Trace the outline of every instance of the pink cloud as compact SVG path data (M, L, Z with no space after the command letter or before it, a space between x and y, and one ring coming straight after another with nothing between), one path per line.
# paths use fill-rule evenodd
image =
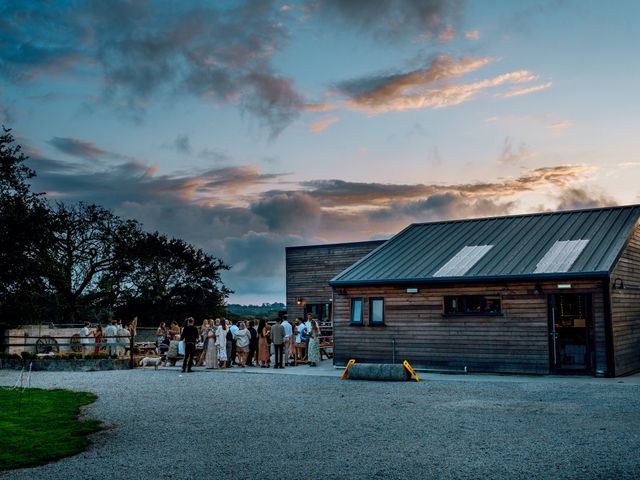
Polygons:
M520 96L529 94L541 91L547 89L551 87L553 83L551 81L546 83L537 85L529 87L519 88L512 89L504 93L497 94L498 97L508 98L516 96Z
M323 118L316 122L311 125L309 129L312 133L319 133L325 130L333 124L338 121L338 117L334 116L329 116Z
M466 39L476 41L480 39L481 37L480 31L478 30L473 30L465 32L465 37Z

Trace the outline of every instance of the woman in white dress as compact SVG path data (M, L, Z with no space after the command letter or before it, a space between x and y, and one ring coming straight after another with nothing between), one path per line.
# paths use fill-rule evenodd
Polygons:
M214 329L213 321L211 321L210 327L207 331L207 338L208 338L205 361L207 369L216 369L219 367L218 362L218 348L216 342L216 333Z
M217 355L220 368L226 368L227 357L226 346L226 339L228 330L225 318L220 319L220 324L215 333L216 339L215 343L217 348Z
M320 362L319 339L319 335L320 333L318 325L315 321L312 321L311 333L310 331L309 336L308 360L309 366L315 367Z

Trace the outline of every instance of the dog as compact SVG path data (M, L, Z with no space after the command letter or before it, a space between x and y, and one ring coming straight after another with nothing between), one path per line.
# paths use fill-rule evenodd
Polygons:
M162 360L160 357L145 357L140 360L139 365L144 368L144 367L153 365L156 371L161 364Z

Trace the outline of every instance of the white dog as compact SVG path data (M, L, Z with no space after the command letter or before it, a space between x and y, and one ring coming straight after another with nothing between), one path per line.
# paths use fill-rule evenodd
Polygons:
M142 367L153 366L156 371L161 364L162 359L159 357L145 357L140 360L139 365Z

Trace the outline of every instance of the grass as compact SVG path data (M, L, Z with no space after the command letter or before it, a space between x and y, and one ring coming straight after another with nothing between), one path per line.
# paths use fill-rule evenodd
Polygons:
M81 407L93 403L97 398L95 394L62 390L25 389L22 393L19 389L0 388L0 470L37 466L65 457L76 454L84 450L89 444L88 435L102 429L100 422L93 420L78 420Z

